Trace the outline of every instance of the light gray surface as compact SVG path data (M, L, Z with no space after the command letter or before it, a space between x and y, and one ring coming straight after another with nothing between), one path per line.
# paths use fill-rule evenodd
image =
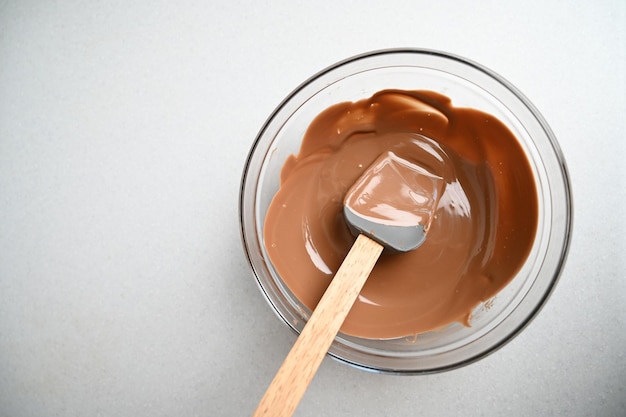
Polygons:
M520 336L491 356L469 367L438 375L414 377L383 376L358 371L327 358L295 415L302 416L474 416L511 415L626 416L626 303L624 206L626 30L626 6L622 0L586 2L521 1L513 2L316 1L303 6L291 2L87 2L0 1L0 416L249 416L295 338L264 302L241 250L237 212L238 187L245 158L259 127L281 99L307 77L336 61L367 50L403 46L424 47L456 53L486 65L514 83L533 101L554 129L569 164L575 197L575 229L569 260L556 291L541 314Z

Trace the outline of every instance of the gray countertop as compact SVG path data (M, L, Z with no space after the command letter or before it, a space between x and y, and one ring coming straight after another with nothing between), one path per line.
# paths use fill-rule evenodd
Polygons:
M240 177L251 142L275 106L303 80L336 61L370 50L393 47L419 47L447 51L480 62L511 81L536 105L556 133L569 166L574 194L575 225L569 258L555 292L541 313L521 335L489 357L464 368L436 375L403 377L366 373L326 358L295 415L300 416L470 416L513 415L626 416L626 333L625 224L626 38L626 3L620 0L581 3L548 1L416 2L412 1L220 2L177 1L45 2L0 0L0 416L249 416L296 337L275 315L260 293L241 248L237 211Z

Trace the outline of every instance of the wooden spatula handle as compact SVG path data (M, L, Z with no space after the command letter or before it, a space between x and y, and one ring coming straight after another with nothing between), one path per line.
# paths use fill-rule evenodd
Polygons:
M287 417L292 415L321 363L380 255L383 249L380 244L361 234L355 242L282 365L261 400L253 416Z

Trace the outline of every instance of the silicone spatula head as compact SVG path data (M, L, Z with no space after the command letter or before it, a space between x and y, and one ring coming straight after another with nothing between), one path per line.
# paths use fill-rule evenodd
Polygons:
M344 217L354 235L363 234L380 243L386 248L394 251L405 252L417 248L424 242L445 185L445 181L418 164L403 158L390 151L380 155L364 172L348 191L344 200Z

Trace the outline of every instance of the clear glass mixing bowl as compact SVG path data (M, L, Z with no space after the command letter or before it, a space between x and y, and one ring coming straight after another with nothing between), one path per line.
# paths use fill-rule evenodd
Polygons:
M410 49L376 51L353 57L326 68L297 87L275 110L262 127L251 148L243 174L240 193L240 227L245 253L262 292L274 311L295 332L300 332L311 312L292 295L272 266L262 244L264 219L269 205L279 186L280 171L287 157L298 152L304 133L311 121L323 110L336 103L364 99L383 89L430 90L449 96L455 106L479 109L496 116L514 133L525 150L533 168L539 199L539 224L533 248L525 264L508 286L473 311L470 328L456 322L436 331L403 338L379 340L366 339L339 334L330 349L329 354L340 361L367 370L400 374L416 374L448 370L476 361L501 347L515 336L534 318L545 303L555 286L567 255L572 225L572 205L569 179L564 159L552 131L534 106L511 84L487 68L463 58L438 51Z

